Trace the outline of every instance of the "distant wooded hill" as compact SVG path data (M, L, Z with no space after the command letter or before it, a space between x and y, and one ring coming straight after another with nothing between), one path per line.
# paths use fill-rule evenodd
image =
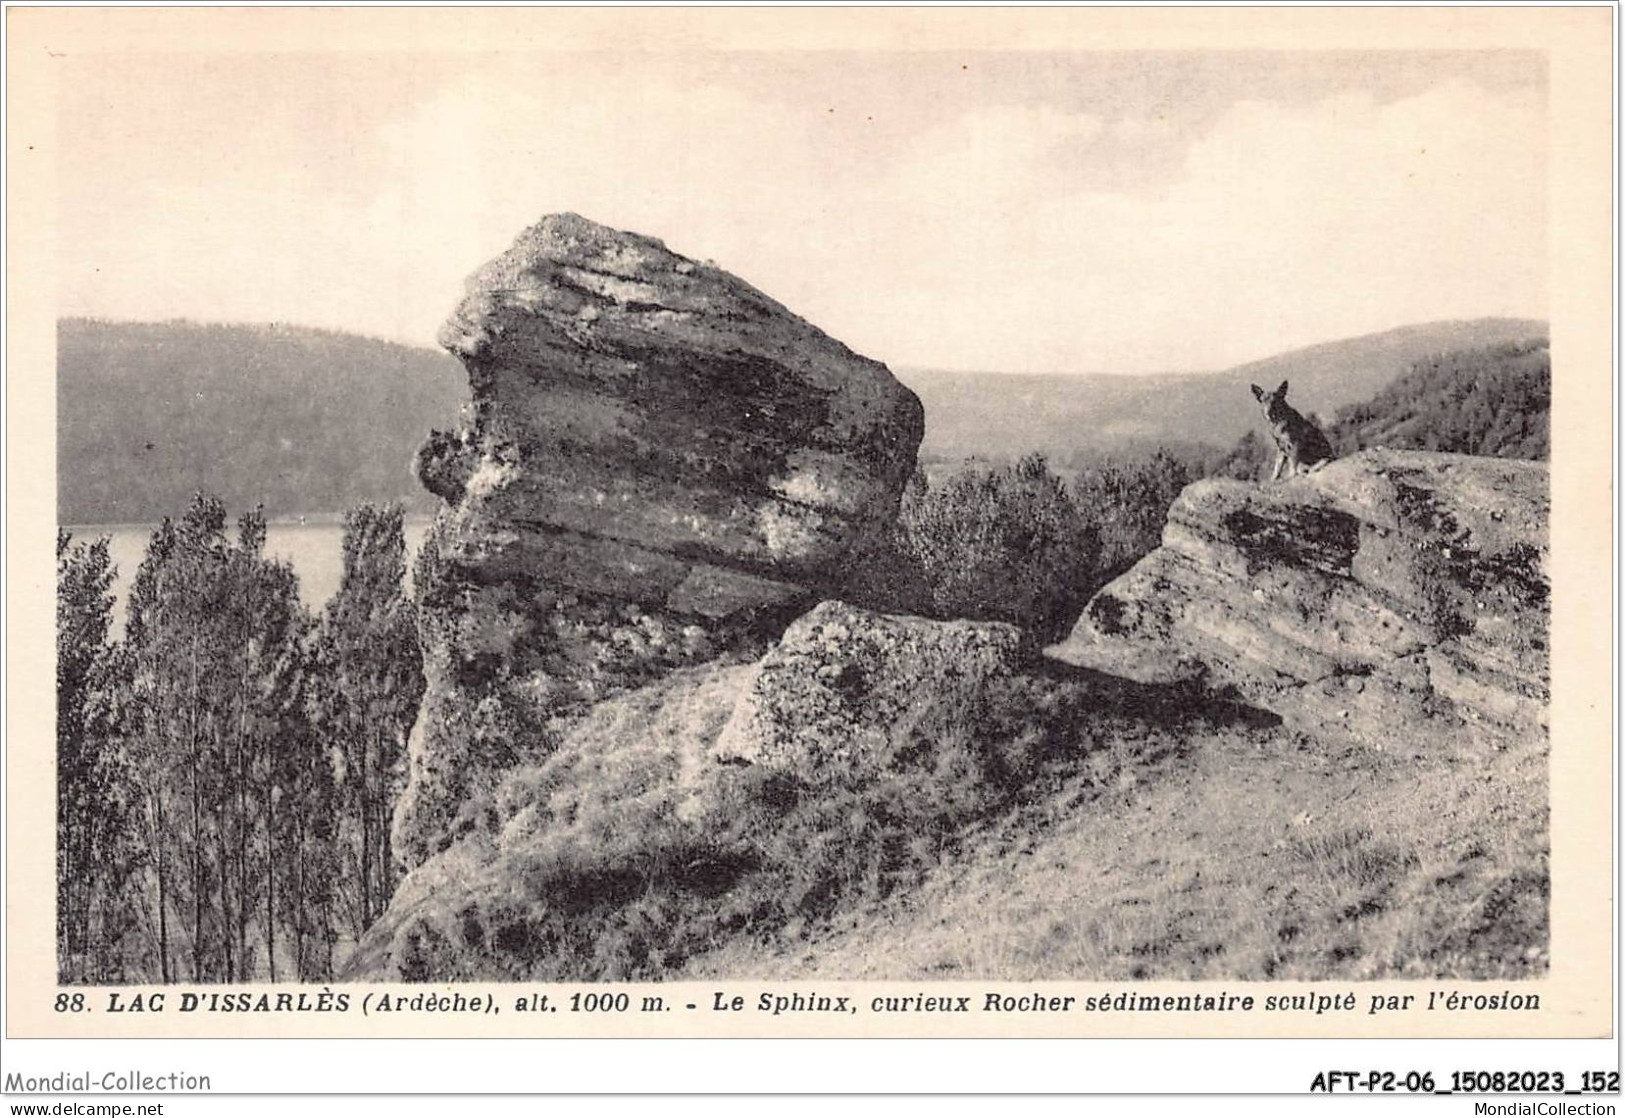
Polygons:
M1342 408L1325 430L1338 456L1373 447L1447 452L1506 458L1548 460L1550 449L1551 370L1549 342L1543 338L1454 352L1416 362L1411 370L1376 393L1373 398ZM1206 466L1209 473L1255 480L1276 454L1269 438L1255 430L1246 432L1228 454Z
M269 516L339 513L364 501L404 501L410 511L429 512L435 501L410 478L409 463L428 430L450 426L467 395L466 377L456 360L440 352L337 332L276 325L203 325L187 322L137 323L66 319L58 327L58 516L66 524L149 522L180 512L198 488L217 493L232 510L263 503ZM1292 403L1322 417L1370 399L1421 362L1449 362L1454 352L1543 340L1546 324L1529 320L1485 319L1427 324L1302 349L1219 373L1142 376L964 373L901 370L898 375L925 403L927 428L921 459L940 462L977 458L1010 461L1037 450L1062 470L1107 455L1166 445L1197 457L1231 445L1260 421L1246 384L1292 380Z
M1417 363L1410 373L1387 386L1372 399L1341 410L1331 436L1340 454L1376 446L1540 460L1550 458L1551 367L1549 342L1541 339L1480 350L1459 352Z
M435 502L409 475L410 460L430 429L452 425L468 391L461 366L447 354L348 334L279 325L203 325L186 322L137 323L68 319L58 323L58 517L65 524L148 522L183 512L196 489L214 492L235 512L263 501L268 516L341 512L362 502L404 500L413 511L428 511Z
M1036 450L1061 467L1077 466L1094 457L1159 446L1191 449L1194 444L1227 447L1261 423L1247 384L1256 383L1272 388L1282 380L1291 380L1291 402L1303 413L1329 418L1343 408L1366 401L1421 362L1446 359L1454 352L1545 339L1548 326L1537 320L1491 319L1427 323L1304 348L1216 373L1136 376L1089 374L1044 376L904 370L898 374L924 401L928 425L921 457L937 461L984 457L1012 460Z

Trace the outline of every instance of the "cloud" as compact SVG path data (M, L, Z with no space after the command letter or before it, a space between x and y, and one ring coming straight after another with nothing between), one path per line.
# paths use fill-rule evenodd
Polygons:
M1071 186L1055 169L1060 160L1044 146L1056 126L1023 130L1008 121L996 169L971 146L942 136L895 167L883 192L910 201L910 213L897 221L909 243L880 246L889 222L872 221L874 267L891 273L884 292L905 291L914 311L891 344L939 364L996 368L1143 370L1215 367L1318 340L1434 318L1544 313L1544 120L1535 108L1456 84L1384 105L1351 95L1300 107L1238 103L1188 149L1183 176L1163 191L1134 195ZM876 298L869 328L878 337L889 300ZM1056 143L1087 148L1095 123Z
M899 82L894 108L843 90L834 64L826 88L805 74L797 97L758 97L701 58L652 70L627 57L561 55L375 83L362 109L312 121L308 98L283 112L270 99L255 130L175 95L156 124L137 82L117 91L129 100L100 110L96 129L69 140L62 226L65 310L118 316L283 319L429 342L470 272L543 214L564 209L663 238L674 250L717 260L855 348L896 364L970 368L1135 371L1217 367L1297 345L1431 318L1545 313L1545 117L1537 91L1449 81L1399 99L1345 91L1319 99L1235 101L1194 130L1173 128L1153 111L1104 113L1011 96L969 108ZM1100 169L1139 149L1173 169L1146 182Z

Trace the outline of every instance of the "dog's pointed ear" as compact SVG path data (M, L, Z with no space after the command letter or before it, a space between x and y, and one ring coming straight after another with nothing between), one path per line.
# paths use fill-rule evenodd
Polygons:
M1288 388L1288 381L1284 379L1276 390L1274 394L1278 398L1284 400L1287 394Z
M1266 395L1264 391L1256 384L1251 384L1250 387L1255 398L1261 402L1265 399Z

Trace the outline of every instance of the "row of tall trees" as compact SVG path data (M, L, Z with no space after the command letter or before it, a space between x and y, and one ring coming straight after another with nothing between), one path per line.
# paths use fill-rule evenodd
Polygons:
M153 534L130 590L123 638L112 640L113 577L106 540L77 543L58 533L58 927L60 979L65 982L320 980L331 976L341 946L359 936L381 911L396 883L387 824L402 781L405 742L423 687L415 624L404 592L405 546L401 508L361 505L345 519L342 585L318 618L303 607L292 567L265 554L266 520L258 509L242 515L231 532L223 503L200 493L178 521L165 520Z
M58 597L57 602L57 933L60 971L64 980L122 981L129 977L125 946L138 920L134 905L143 861L140 839L135 831L137 812L129 757L117 747L119 714L115 704L128 693L128 661L110 641L114 572L107 539L76 543L60 529L57 538Z

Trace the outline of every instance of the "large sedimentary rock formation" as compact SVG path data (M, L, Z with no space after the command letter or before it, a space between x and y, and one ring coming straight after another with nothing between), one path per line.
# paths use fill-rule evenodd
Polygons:
M1402 748L1499 743L1544 732L1548 697L1548 472L1545 464L1419 452L1368 451L1278 486L1210 479L1188 487L1170 511L1161 547L1092 598L1068 640L1046 651L1057 659L1146 682L1196 681L1236 691L1296 727Z
M418 478L444 500L420 586L428 690L412 744L410 777L396 817L395 850L413 866L455 834L460 806L515 764L537 759L557 740L558 716L682 666L715 658L828 593L841 593L886 536L923 433L922 407L881 364L856 354L744 282L714 266L678 256L653 238L615 231L569 214L547 217L472 277L440 340L467 368L473 395L460 431L434 434L417 457Z

